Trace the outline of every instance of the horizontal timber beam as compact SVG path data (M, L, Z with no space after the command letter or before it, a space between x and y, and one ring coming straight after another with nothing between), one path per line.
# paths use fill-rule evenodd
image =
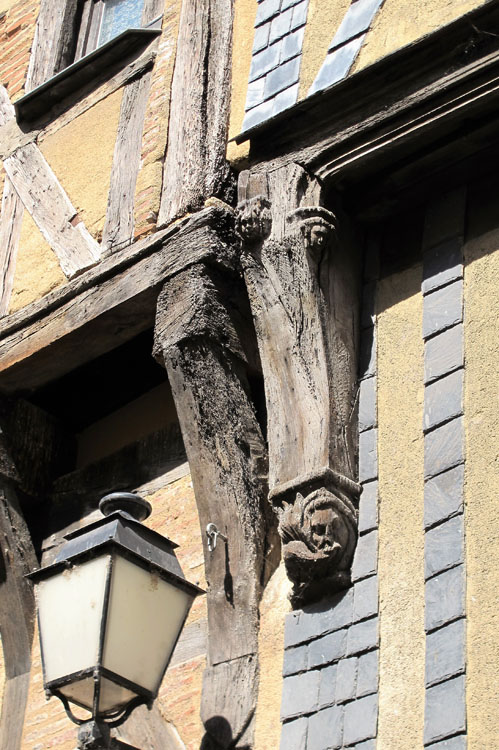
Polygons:
M216 262L219 257L233 253L233 248L221 242L219 229L223 233L230 215L227 211L214 207L205 209L175 225L135 243L123 251L104 260L100 264L38 301L10 316L0 324L0 391L7 393L32 390L58 378L72 369L120 345L153 325L156 301L160 284L171 276L197 262Z

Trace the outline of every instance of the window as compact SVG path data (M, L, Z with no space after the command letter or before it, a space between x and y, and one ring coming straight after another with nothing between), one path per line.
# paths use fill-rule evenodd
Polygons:
M118 36L127 29L136 28L160 28L161 16L154 18L149 23L143 23L145 0L85 0L82 11L79 36L78 37L75 58L77 60Z

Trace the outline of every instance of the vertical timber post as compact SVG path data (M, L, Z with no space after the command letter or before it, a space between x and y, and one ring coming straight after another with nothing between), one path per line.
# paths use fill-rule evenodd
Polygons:
M236 239L233 234L231 248L213 232L209 241L216 247L214 263L196 264L166 282L158 300L155 334L155 355L167 371L186 447L203 535L208 523L214 523L228 541L220 540L213 552L205 551L209 632L208 661L203 684L201 715L206 731L202 750L225 748L251 748L253 744L254 720L258 685L258 610L265 564L267 484L267 458L265 445L249 394L246 357L240 333L239 289L244 294L244 287L235 272Z

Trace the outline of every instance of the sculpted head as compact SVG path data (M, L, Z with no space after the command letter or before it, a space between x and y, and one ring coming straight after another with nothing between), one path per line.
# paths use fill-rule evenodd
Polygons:
M308 496L306 501L304 525L309 527L309 541L312 548L334 560L340 560L349 547L354 531L350 520L346 514L341 502L331 493L324 489L320 489Z

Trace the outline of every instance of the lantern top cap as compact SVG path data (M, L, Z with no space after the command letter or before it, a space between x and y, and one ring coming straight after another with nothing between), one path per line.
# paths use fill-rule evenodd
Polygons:
M101 499L99 503L99 508L102 514L106 517L116 512L122 512L139 522L143 521L151 515L152 507L149 502L134 493L122 492L109 493Z

